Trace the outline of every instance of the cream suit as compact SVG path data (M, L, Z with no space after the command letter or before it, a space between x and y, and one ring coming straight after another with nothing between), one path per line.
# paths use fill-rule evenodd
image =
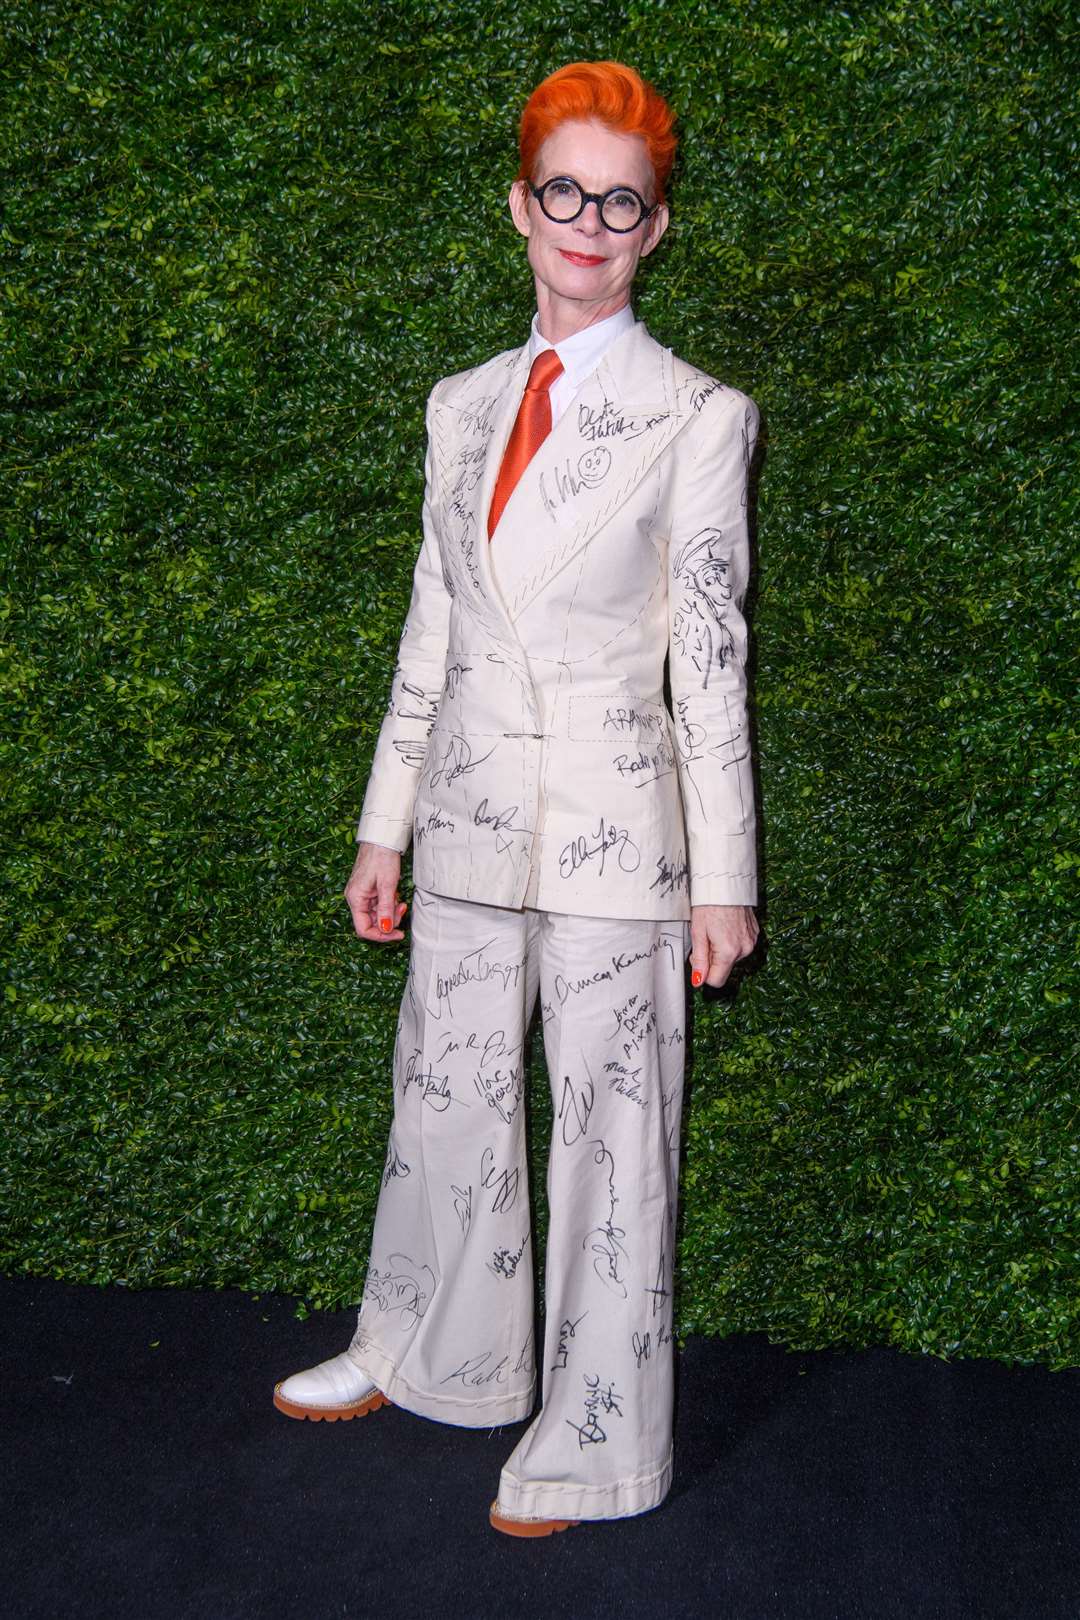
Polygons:
M412 839L414 885L464 899L606 917L689 918L691 904L756 902L754 793L747 733L745 679L746 627L739 609L747 583L747 473L759 421L754 401L673 356L638 323L614 342L524 472L489 543L486 518L500 461L528 374L527 345L438 383L430 396L423 540L392 685L356 836L404 851ZM663 705L663 671L668 655L673 713Z
M748 571L746 490L759 413L752 400L677 359L637 324L613 340L516 485L490 544L485 526L496 474L528 373L528 345L438 383L430 396L422 545L357 837L412 853L415 890L408 976L394 1043L394 1112L364 1294L348 1356L399 1407L454 1424L485 1427L529 1416L541 1372L544 1404L501 1471L498 1506L507 1515L585 1519L633 1515L657 1504L670 1488L674 1247L690 904L755 901L754 800L747 739L742 602ZM524 1117L526 1033L538 1002L553 1096L544 1340L536 1346ZM664 660L669 660L672 713L663 701Z

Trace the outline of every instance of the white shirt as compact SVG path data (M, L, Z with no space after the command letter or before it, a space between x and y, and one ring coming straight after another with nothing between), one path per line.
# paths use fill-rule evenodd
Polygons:
M569 405L585 378L593 371L612 342L637 322L628 303L615 313L552 345L538 330L538 312L533 318L528 342L530 367L540 353L553 347L564 368L549 389L553 426Z

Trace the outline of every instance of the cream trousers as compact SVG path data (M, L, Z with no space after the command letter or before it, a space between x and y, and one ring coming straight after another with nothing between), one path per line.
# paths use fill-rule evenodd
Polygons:
M393 1402L412 1413L462 1426L487 1427L522 1420L533 1410L536 1391L533 1267L525 1133L526 1037L539 994L555 1115L547 1175L548 1209L541 1409L503 1467L497 1496L501 1511L518 1516L605 1518L637 1514L661 1502L670 1485L672 1458L672 1278L685 1039L687 922L611 919L495 907L415 891L408 976L397 1025L393 1064L394 1112L362 1301L349 1355Z

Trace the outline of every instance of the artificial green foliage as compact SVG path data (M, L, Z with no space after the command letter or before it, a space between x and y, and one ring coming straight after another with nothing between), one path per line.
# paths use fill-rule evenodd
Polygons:
M519 105L544 73L573 58L619 56L656 81L682 117L672 229L641 275L637 308L661 342L754 397L763 415L751 612L765 955L733 1000L695 997L680 1253L682 1331L759 1331L795 1347L872 1344L1062 1367L1080 1364L1080 1080L1077 1075L1077 460L1066 412L1077 394L1077 31L1068 5L903 0L857 7L727 0L472 0L432 3L3 0L2 237L4 992L0 1266L77 1281L286 1289L310 1309L358 1299L391 1108L389 1072L406 949L358 943L341 895L419 542L424 400L435 379L524 340L533 300L524 252L505 211ZM543 1153L545 1076L536 1040L533 1108Z

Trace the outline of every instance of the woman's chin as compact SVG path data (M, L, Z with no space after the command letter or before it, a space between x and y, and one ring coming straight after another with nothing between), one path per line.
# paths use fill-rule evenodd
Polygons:
M556 296L576 300L606 298L611 297L618 289L611 286L609 278L602 273L603 267L579 266L560 258L558 264L545 266L541 276L550 293Z

